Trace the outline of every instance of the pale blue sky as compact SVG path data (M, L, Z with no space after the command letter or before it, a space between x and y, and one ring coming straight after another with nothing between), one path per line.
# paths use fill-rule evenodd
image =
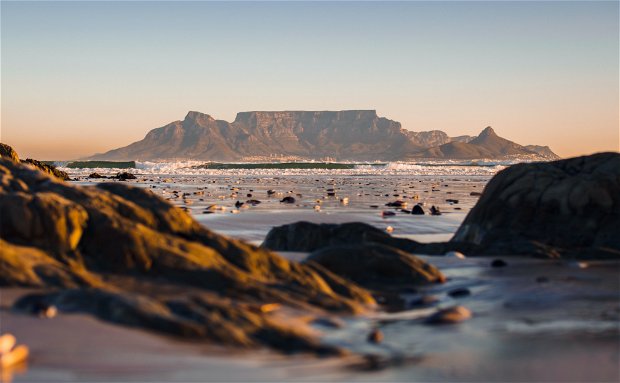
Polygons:
M545 144L564 156L604 150L618 150L618 2L401 2L397 3L345 2L261 2L255 3L173 2L2 2L2 139L26 155L47 159L70 159L125 145L143 137L147 131L183 117L188 110L198 110L232 122L237 111L258 110L303 110L376 109L380 115L402 122L403 127L414 131L440 129L452 135L474 134L491 124L500 135L523 144Z

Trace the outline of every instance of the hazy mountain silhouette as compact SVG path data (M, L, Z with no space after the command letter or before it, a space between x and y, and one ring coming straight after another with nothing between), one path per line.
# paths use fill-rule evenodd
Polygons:
M192 111L187 114L183 121L177 121L150 131L144 139L124 147L89 157L98 160L145 160L188 159L222 161L235 161L251 158L278 156L291 156L306 159L318 159L328 157L340 160L399 160L411 158L474 159L524 155L542 159L550 159L557 157L549 148L534 146L530 149L497 136L489 126L478 137L462 136L452 138L442 131L413 132L402 128L400 123L377 115L375 110L351 110L347 111L259 111L238 113L233 123L215 119L209 115Z

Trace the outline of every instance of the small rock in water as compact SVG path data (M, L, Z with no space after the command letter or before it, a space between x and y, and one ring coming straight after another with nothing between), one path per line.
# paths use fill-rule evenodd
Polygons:
M384 338L384 336L381 330L374 328L369 334L367 338L368 342L377 344L382 342Z
M457 288L459 289L455 289L448 292L448 295L454 298L459 298L471 295L471 293L469 289L465 288Z
M472 192L471 191L470 196L480 196L483 194L479 192Z
M459 200L453 199L446 199L446 202L454 204L458 204L459 202Z
M450 251L445 254L446 257L452 257L461 259L465 259L466 257L463 253L456 251Z
M123 173L119 173L114 177L121 181L124 181L130 179L136 179L135 175L132 174L127 172L121 172Z
M453 324L461 322L469 319L473 316L470 310L462 306L454 306L446 309L442 309L431 315L425 319L425 323L430 325L449 324Z
M386 203L385 206L390 207L406 207L408 203L401 200L397 200L397 201Z
M500 259L496 259L491 262L490 266L495 268L499 268L507 266L507 264L504 260Z
M93 173L92 173L87 177L89 178L93 178L97 179L104 178L108 178L96 172Z
M238 208L242 207L244 204L244 203L239 201L238 199L235 204L235 207Z
M584 262L570 262L569 261L568 266L572 268L576 268L583 269L588 268L588 263Z
M395 230L394 229L392 226L387 226L386 231L386 232L391 233Z
M269 189L271 190L267 190L267 194L270 196L276 194L276 192L277 191L273 190Z
M430 295L425 295L423 296L415 299L410 302L408 306L411 308L415 308L426 307L432 306L438 304L440 300L436 296Z
M379 207L378 205L370 205L370 208L374 208L375 209Z
M261 203L261 201L253 199L249 199L251 200L247 200L246 203L250 205L255 206Z
M411 213L411 214L418 215L424 215L425 213L423 207L419 205L416 205L412 208Z
M295 198L290 196L286 196L288 197L285 197L279 202L283 203L292 204L296 202Z
M430 210L431 215L437 216L442 214L438 207L437 207L433 205Z
M391 211L383 211L382 214L383 217L394 216L395 214L395 212Z

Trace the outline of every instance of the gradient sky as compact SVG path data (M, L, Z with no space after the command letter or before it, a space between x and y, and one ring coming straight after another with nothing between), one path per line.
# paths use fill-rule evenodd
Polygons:
M619 2L401 2L397 3L307 2L214 3L210 2L15 2L1 1L1 141L13 145L22 156L43 159L71 159L122 146L143 138L147 131L184 117L188 110L197 110L231 122L239 110L317 110L376 109L379 115L401 122L404 128L415 131L441 129L451 135L476 134L489 124L502 136L522 144L546 144L563 157L619 148Z

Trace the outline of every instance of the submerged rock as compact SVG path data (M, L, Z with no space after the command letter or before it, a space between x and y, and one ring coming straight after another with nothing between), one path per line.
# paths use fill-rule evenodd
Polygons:
M467 320L471 318L472 314L470 310L462 306L454 306L446 309L442 309L431 315L424 320L425 324L433 325L452 324L459 323Z
M114 178L115 178L121 181L125 181L131 179L136 179L136 177L134 174L126 172L120 172L122 173L118 173Z
M620 236L618 232L620 225L620 153L602 153L552 162L519 164L508 167L496 174L487 185L479 201L467 216L452 240L477 245L477 255L529 255L534 254L547 257L610 258L620 258Z

